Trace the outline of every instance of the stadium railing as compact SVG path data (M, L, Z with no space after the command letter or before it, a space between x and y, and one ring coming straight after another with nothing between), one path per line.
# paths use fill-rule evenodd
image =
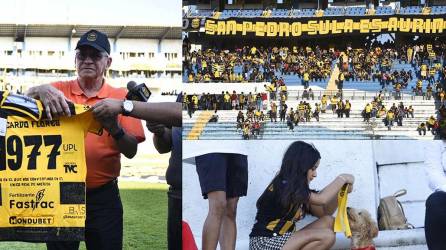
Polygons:
M394 9L390 6L379 6L375 9L368 9L365 7L329 7L323 10L323 14L318 15L321 16L352 16L375 15L392 15L397 14L408 15L431 14L446 14L446 6L436 6L428 7L414 6L402 7L398 9ZM281 17L293 17L297 18L304 17L315 17L322 10L312 9L271 9L273 10L265 9L240 9L234 10L225 10L217 17L220 19L225 19L231 17L261 17L261 16L274 18ZM204 10L199 10L186 12L186 17L213 17L217 10L202 9ZM269 12L271 14L264 15L265 11Z

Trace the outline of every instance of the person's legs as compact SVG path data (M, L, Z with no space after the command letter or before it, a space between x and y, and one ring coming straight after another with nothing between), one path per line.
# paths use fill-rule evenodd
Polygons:
M171 187L168 192L168 220L167 224L168 238L168 250L182 250L182 226L181 222L182 216L182 207L181 190L176 190Z
M211 153L195 157L196 166L201 188L202 194L205 199L208 198L209 202L209 210L203 227L202 238L202 250L216 250L223 218L226 211L226 206L227 168L228 162L226 154L220 153Z
M123 241L123 209L116 180L92 191L88 191L86 196L87 210L85 241L87 249L92 250L110 250L114 249L118 250L122 249Z
M285 250L293 250L297 249L304 250L326 250L330 248L335 242L335 234L333 228L334 218L330 216L325 216L320 218L312 223L306 226L302 229L294 233L292 237L285 244L282 249Z
M237 232L236 223L236 218L237 204L240 197L247 195L248 179L248 169L247 156L238 154L227 154L228 163L227 164L227 174L226 178L227 182L226 210L223 218L219 241L221 250L235 250Z
M426 202L425 227L425 232L426 242L429 249L433 250L437 250L444 249L444 246L446 246L446 239L444 236L444 230L446 227L446 192L439 191L434 193L429 196Z
M219 242L221 250L231 250L235 249L236 237L237 232L236 223L236 213L237 209L238 197L232 198L227 199L226 213L224 214L220 232Z
M222 191L214 191L207 194L209 202L209 210L203 227L202 236L202 250L216 250L218 241L220 235L220 231L223 219L226 212L226 192Z

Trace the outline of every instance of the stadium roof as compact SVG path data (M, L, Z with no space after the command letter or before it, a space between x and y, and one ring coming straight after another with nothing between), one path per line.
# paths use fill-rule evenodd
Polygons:
M0 24L0 37L13 37L17 38L32 37L80 37L82 34L91 29L96 29L107 34L111 38L126 38L149 39L181 39L181 27L142 26L129 26L107 25L60 25L38 24ZM72 33L73 29L77 32Z
M93 27L102 30L112 37L133 38L180 38L182 25L181 4L180 0L157 1L153 0L133 0L129 1L115 0L16 0L12 1L5 1L1 7L2 13L0 16L0 36L17 36L16 33L26 34L26 36L47 36L64 37L71 36L71 31L73 27L78 31L74 36L80 36L83 32Z

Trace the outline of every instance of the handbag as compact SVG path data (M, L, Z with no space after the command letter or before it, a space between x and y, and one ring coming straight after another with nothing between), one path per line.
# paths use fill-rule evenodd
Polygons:
M378 225L380 230L398 230L405 229L414 228L412 224L407 223L407 219L405 215L404 210L401 204L396 198L406 194L407 192L404 188L394 193L393 195L382 198L379 205L378 210Z

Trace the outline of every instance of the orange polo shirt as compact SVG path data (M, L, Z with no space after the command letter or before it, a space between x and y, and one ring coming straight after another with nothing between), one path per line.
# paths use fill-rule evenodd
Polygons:
M99 136L92 133L88 133L85 139L87 171L86 183L88 188L94 188L102 186L120 175L120 167L121 169L120 158L121 154L113 138L105 129L103 134ZM101 100L107 98L124 99L128 91L123 88L116 88L112 87L105 82L99 91L96 96L88 98L83 92L79 85L77 78L76 80L64 81L52 83L53 86L63 92L66 97L75 103L82 104L92 105ZM118 122L125 132L134 136L139 143L145 140L143 128L140 120L135 118L118 115Z

